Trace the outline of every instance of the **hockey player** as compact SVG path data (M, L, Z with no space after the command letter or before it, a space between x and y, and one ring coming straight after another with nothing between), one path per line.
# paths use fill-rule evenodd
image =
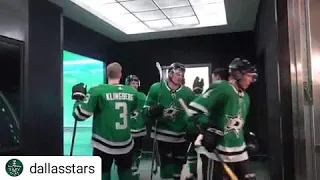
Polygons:
M179 103L178 99L180 98L189 103L194 97L191 89L182 85L185 71L185 66L179 63L172 63L168 70L168 78L164 81L153 84L150 88L143 111L145 115L149 117L149 119L154 121L158 120L157 127L152 127L151 137L156 139L158 142L158 148L160 159L160 177L163 179L180 179L181 170L186 161L186 157L187 145L185 137L186 125L186 115ZM156 136L154 132L154 131L156 131Z
M188 152L188 157L187 157L190 175L185 179L187 180L195 180L198 178L197 175L197 153L194 148L194 143L192 142L196 139L191 138L192 143L190 148ZM212 82L219 80L227 80L228 70L224 68L217 68L213 70L212 77ZM194 80L193 87L193 91L196 96L202 95L204 83L202 78L201 82L198 77ZM208 119L205 117L201 117L206 120ZM196 135L190 135L194 137Z
M133 150L133 158L132 171L135 179L140 179L139 176L140 176L138 170L139 170L140 160L142 155L143 145L143 138L147 133L147 132L144 119L142 115L142 109L145 102L146 96L143 92L138 92L138 97L139 105L137 109L131 114L131 133L135 143ZM140 86L140 82L139 78L135 75L128 75L125 80L125 84L133 87L138 90Z
M228 70L224 68L218 68L214 69L214 70L212 74L212 82L213 82L217 80L227 80L228 76Z
M190 118L195 118L199 114L208 114L208 123L202 131L203 138L196 142L195 145L199 145L197 152L201 154L203 169L203 179L206 180L210 179L219 180L223 180L226 176L222 165L216 157L213 151L217 152L224 162L228 163L240 180L251 180L255 179L255 174L250 170L244 135L244 128L245 122L249 109L250 102L248 94L244 91L256 80L257 74L257 70L248 60L244 59L236 58L231 63L229 67L229 81L219 80L214 82L205 93L197 98L189 104L191 110L196 115Z
M188 142L189 146L187 154L187 162L190 174L190 175L186 177L186 180L196 180L197 178L197 154L194 148L195 133L198 132L197 129L191 131L193 132L189 132L189 126L191 125L188 125L188 129L187 136L186 135ZM195 96L196 97L202 94L204 85L204 80L199 78L200 77L196 77L193 83L193 89L192 89Z
M138 103L137 98L137 90L132 87L119 84L122 73L122 66L118 63L114 62L107 66L107 70L108 84L104 84L93 87L86 93L86 88L83 83L75 85L72 93L77 102L75 103L73 115L76 120L83 121L93 115L93 136L92 134L93 155L102 157L102 180L111 180L110 171L114 160L118 169L118 175L120 180L125 180L132 179L132 173L131 169L132 163L132 158L131 151L134 145L130 130L130 115L136 108Z

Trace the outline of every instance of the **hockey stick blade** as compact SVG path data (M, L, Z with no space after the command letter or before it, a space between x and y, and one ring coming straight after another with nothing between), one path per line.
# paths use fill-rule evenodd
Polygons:
M215 151L214 152L214 153L221 163L222 163L225 170L231 179L232 180L238 180L237 176L235 174L230 168L222 159L219 154ZM189 118L190 116L191 118L192 114L187 106L183 100L184 99L179 98L178 100L181 106L184 110ZM197 127L199 128L198 125Z
M160 81L162 81L163 75L162 68L159 62L156 62L156 66L158 70L160 78Z

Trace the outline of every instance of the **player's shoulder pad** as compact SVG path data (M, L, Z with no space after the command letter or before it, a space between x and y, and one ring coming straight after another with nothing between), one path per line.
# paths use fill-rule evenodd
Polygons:
M210 86L211 88L222 87L229 86L229 85L228 81L224 80L217 80L213 82L212 83Z
M137 92L142 96L146 96L146 94L144 92L140 91Z
M138 92L137 89L136 89L133 87L129 85L122 85L123 87L130 91L136 92L137 93Z
M184 90L193 94L193 91L191 90L192 89L187 86L183 86L183 89L186 89Z
M91 92L91 93L96 91L104 85L100 84L98 85L93 86L87 91L90 92Z
M150 89L153 89L160 88L160 84L164 82L157 82L153 84L150 86Z

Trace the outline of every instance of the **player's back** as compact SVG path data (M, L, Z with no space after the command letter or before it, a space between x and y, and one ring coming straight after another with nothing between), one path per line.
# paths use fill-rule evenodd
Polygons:
M120 150L114 147L118 146L122 148L129 149L133 145L132 140L130 129L130 113L136 108L137 104L137 91L133 88L129 86L121 85L115 85L106 84L102 85L99 85L96 89L98 100L93 119L93 140L99 143L104 145L106 149L114 149L114 151Z

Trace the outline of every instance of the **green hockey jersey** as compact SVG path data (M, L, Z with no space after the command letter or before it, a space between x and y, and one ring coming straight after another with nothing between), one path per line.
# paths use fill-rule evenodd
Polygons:
M75 103L73 115L77 120L85 120L93 114L93 130L92 141L93 147L98 149L108 154L127 154L133 147L134 143L130 131L131 123L130 114L136 109L138 104L137 95L137 90L130 86L104 84L91 88L88 92L84 101Z
M178 143L185 142L185 136L187 125L186 119L186 115L183 109L180 105L178 99L181 98L187 103L191 102L194 97L193 93L191 89L185 86L181 86L180 88L175 91L171 90L166 81L162 81L154 84L151 86L148 94L144 108L144 113L147 113L149 107L154 105L158 103L158 97L159 99L159 103L165 107L163 117L158 121L156 139L160 141L168 142L173 143ZM154 133L155 127L152 127L151 137L154 138Z
M187 133L192 134L199 134L200 132L199 125L201 129L202 128L208 124L208 116L205 114L198 114L197 119L192 119L188 118L187 121ZM201 94L199 95L195 95L195 98L199 97ZM195 121L197 122L194 122Z
M135 111L131 114L131 129L132 137L136 138L137 137L141 137L146 135L147 133L146 127L145 124L144 117L142 114L142 109L145 103L146 97L146 95L142 92L138 92L137 96L138 98L138 106Z
M243 91L238 91L233 85L226 81L222 80L214 82L204 94L200 96L190 103L190 108L199 111L206 113L208 116L208 121L209 121L219 128L224 131L224 136L220 141L216 148L218 152L225 162L236 162L246 160L248 159L248 155L247 155L243 129L248 112L250 103L249 97L247 93ZM213 153L209 153L202 147L198 148L198 152L205 154L210 157L216 160L218 160Z

